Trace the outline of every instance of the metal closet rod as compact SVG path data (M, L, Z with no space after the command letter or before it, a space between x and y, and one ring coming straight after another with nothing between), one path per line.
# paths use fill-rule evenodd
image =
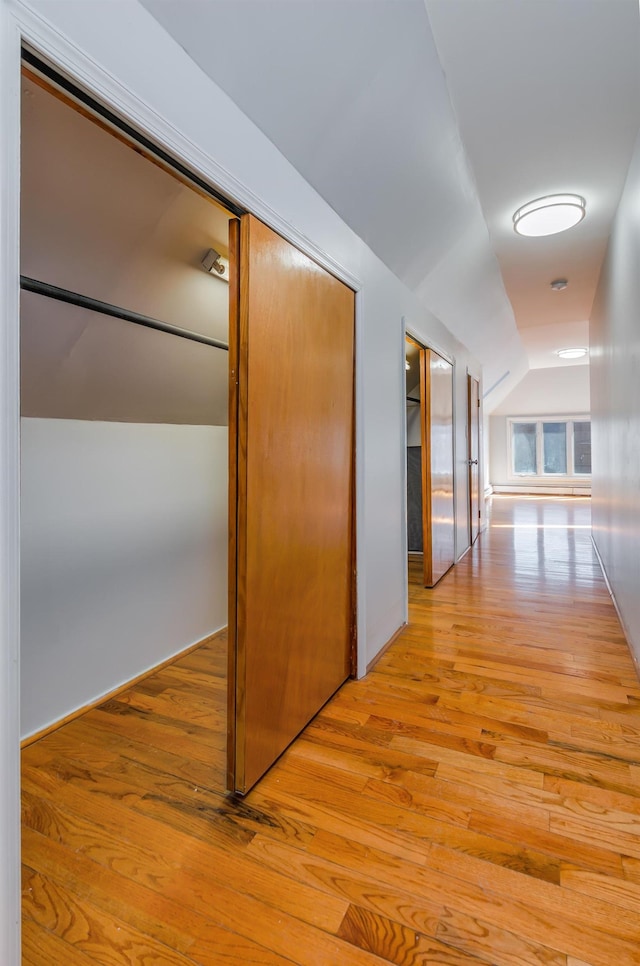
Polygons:
M54 285L21 275L20 280L21 289L50 298L123 320L192 341L227 351L229 347L227 344L198 333L107 303Z

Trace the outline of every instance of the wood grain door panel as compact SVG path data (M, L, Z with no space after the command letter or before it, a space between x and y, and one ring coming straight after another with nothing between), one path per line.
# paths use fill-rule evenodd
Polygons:
M429 522L430 565L429 580L424 582L431 587L453 566L455 558L455 546L453 428L453 365L433 350L426 350L425 370L428 375L428 387L426 420L428 424L429 450Z
M479 422L480 416L479 381L468 373L468 456L469 478L469 519L470 541L472 546L478 536L480 519L479 472Z
M231 466L234 484L236 554L233 609L235 628L230 627L230 651L235 652L230 671L230 705L234 708L229 747L230 788L243 794L254 784L349 675L354 622L353 467L354 292L252 216L243 217L240 229L239 311L231 327L237 358L231 361L238 378L233 403L237 418L237 451L232 445Z

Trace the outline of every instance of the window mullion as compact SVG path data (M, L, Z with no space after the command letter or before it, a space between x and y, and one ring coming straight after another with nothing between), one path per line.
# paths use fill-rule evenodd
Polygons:
M540 477L544 475L544 463L543 440L543 423L539 420L536 424L536 475Z
M566 440L567 452L567 475L574 476L575 474L574 451L573 426L573 420L567 420L566 427L567 425L567 436Z

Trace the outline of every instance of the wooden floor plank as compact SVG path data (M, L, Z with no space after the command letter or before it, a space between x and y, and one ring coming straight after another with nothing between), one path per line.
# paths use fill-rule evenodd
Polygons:
M448 966L477 966L484 961L466 954L376 913L351 905L338 933L341 937L361 948L369 951L398 966L410 966L417 963L444 964Z
M152 935L164 944L198 962L203 947L211 948L214 942L221 962L230 950L235 950L234 956L243 955L247 963L258 963L262 966L280 966L285 960L248 939L221 927L209 916L167 896L162 890L158 891L143 885L130 875L121 876L113 868L109 868L78 850L74 856L61 860L61 852L65 847L49 839L37 841L36 833L27 833L24 844L38 855L39 874L55 882L57 886L77 892L81 891L84 897L111 917L126 922L142 933ZM29 903L25 900L25 912Z
M24 865L23 903L25 914L40 926L99 962L142 963L146 961L161 963L165 966L193 966L193 960L166 946L158 939L143 933L107 912L94 906L79 894L79 890L66 888Z
M410 623L364 680L348 682L251 793L240 801L224 792L226 633L221 634L23 750L24 966L152 963L156 966L565 966L640 966L640 683L591 546L588 499L493 497L489 527L466 556L430 591L419 585L420 561L410 559Z

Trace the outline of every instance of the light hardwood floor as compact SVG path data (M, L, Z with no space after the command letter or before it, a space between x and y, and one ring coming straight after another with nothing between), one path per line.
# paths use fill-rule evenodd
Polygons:
M223 794L225 640L204 646L23 751L24 964L31 966L254 964L446 966L630 966L640 964L640 684L590 544L588 500L494 497L490 527L467 556L431 591L410 583L411 623L364 681L348 683L243 802Z

